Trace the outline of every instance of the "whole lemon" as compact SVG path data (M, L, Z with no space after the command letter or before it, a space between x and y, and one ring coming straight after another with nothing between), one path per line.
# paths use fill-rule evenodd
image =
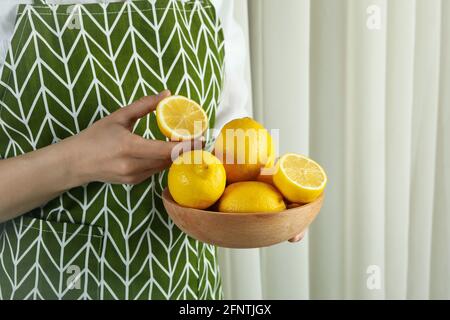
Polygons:
M266 183L254 181L248 182L240 182L229 185L225 190L225 191L218 203L218 212L237 213L246 213L279 212L285 210L286 206L281 195L276 188Z
M168 178L168 186L170 193L175 201L182 206L199 209L205 209L213 205L221 196L225 190L226 182L226 172L221 162L214 155L205 151L197 150L184 153L174 161L169 171Z
M275 157L275 150L272 139L268 131L258 122L250 118L243 118L234 120L225 125L221 131L216 141L214 153L224 164L227 175L227 179L229 183L256 180L262 168L268 163L273 161Z

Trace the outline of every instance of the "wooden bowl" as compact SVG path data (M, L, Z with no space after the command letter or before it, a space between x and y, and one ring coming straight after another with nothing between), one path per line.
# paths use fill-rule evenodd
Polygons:
M319 197L315 202L278 213L223 213L193 209L180 206L175 202L167 188L163 193L163 202L167 212L177 226L184 232L193 238L205 243L227 248L260 248L270 246L287 241L300 234L308 228L319 212L323 204L324 196Z

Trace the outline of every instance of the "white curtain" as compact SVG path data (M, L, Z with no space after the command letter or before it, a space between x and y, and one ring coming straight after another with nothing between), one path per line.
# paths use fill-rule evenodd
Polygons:
M248 23L246 18L247 0L236 0L240 21L249 31L248 37L250 42L254 116L269 128L280 129L280 151L308 154L322 163L329 175L325 206L306 239L299 244L285 244L258 250L221 250L221 257L226 298L245 299L450 299L450 0L248 0Z

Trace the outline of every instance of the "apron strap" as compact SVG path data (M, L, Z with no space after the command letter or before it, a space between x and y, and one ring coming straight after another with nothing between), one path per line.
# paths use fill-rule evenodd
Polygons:
M47 5L50 3L47 3L47 0L33 0L33 4L38 5Z
M48 5L47 0L33 0L33 4L38 5Z

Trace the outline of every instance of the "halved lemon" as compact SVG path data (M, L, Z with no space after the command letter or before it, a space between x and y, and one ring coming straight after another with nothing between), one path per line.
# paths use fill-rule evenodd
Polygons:
M208 118L206 113L199 104L194 101L182 96L171 96L161 101L158 105L156 111L156 116L159 129L166 137L174 141L186 141L199 138L204 134L208 127Z
M317 199L324 191L327 181L326 173L320 165L314 161L304 156L295 154L286 154L278 161L276 173L274 174L273 181L275 185L283 195L287 199L291 202L296 203L310 203Z

